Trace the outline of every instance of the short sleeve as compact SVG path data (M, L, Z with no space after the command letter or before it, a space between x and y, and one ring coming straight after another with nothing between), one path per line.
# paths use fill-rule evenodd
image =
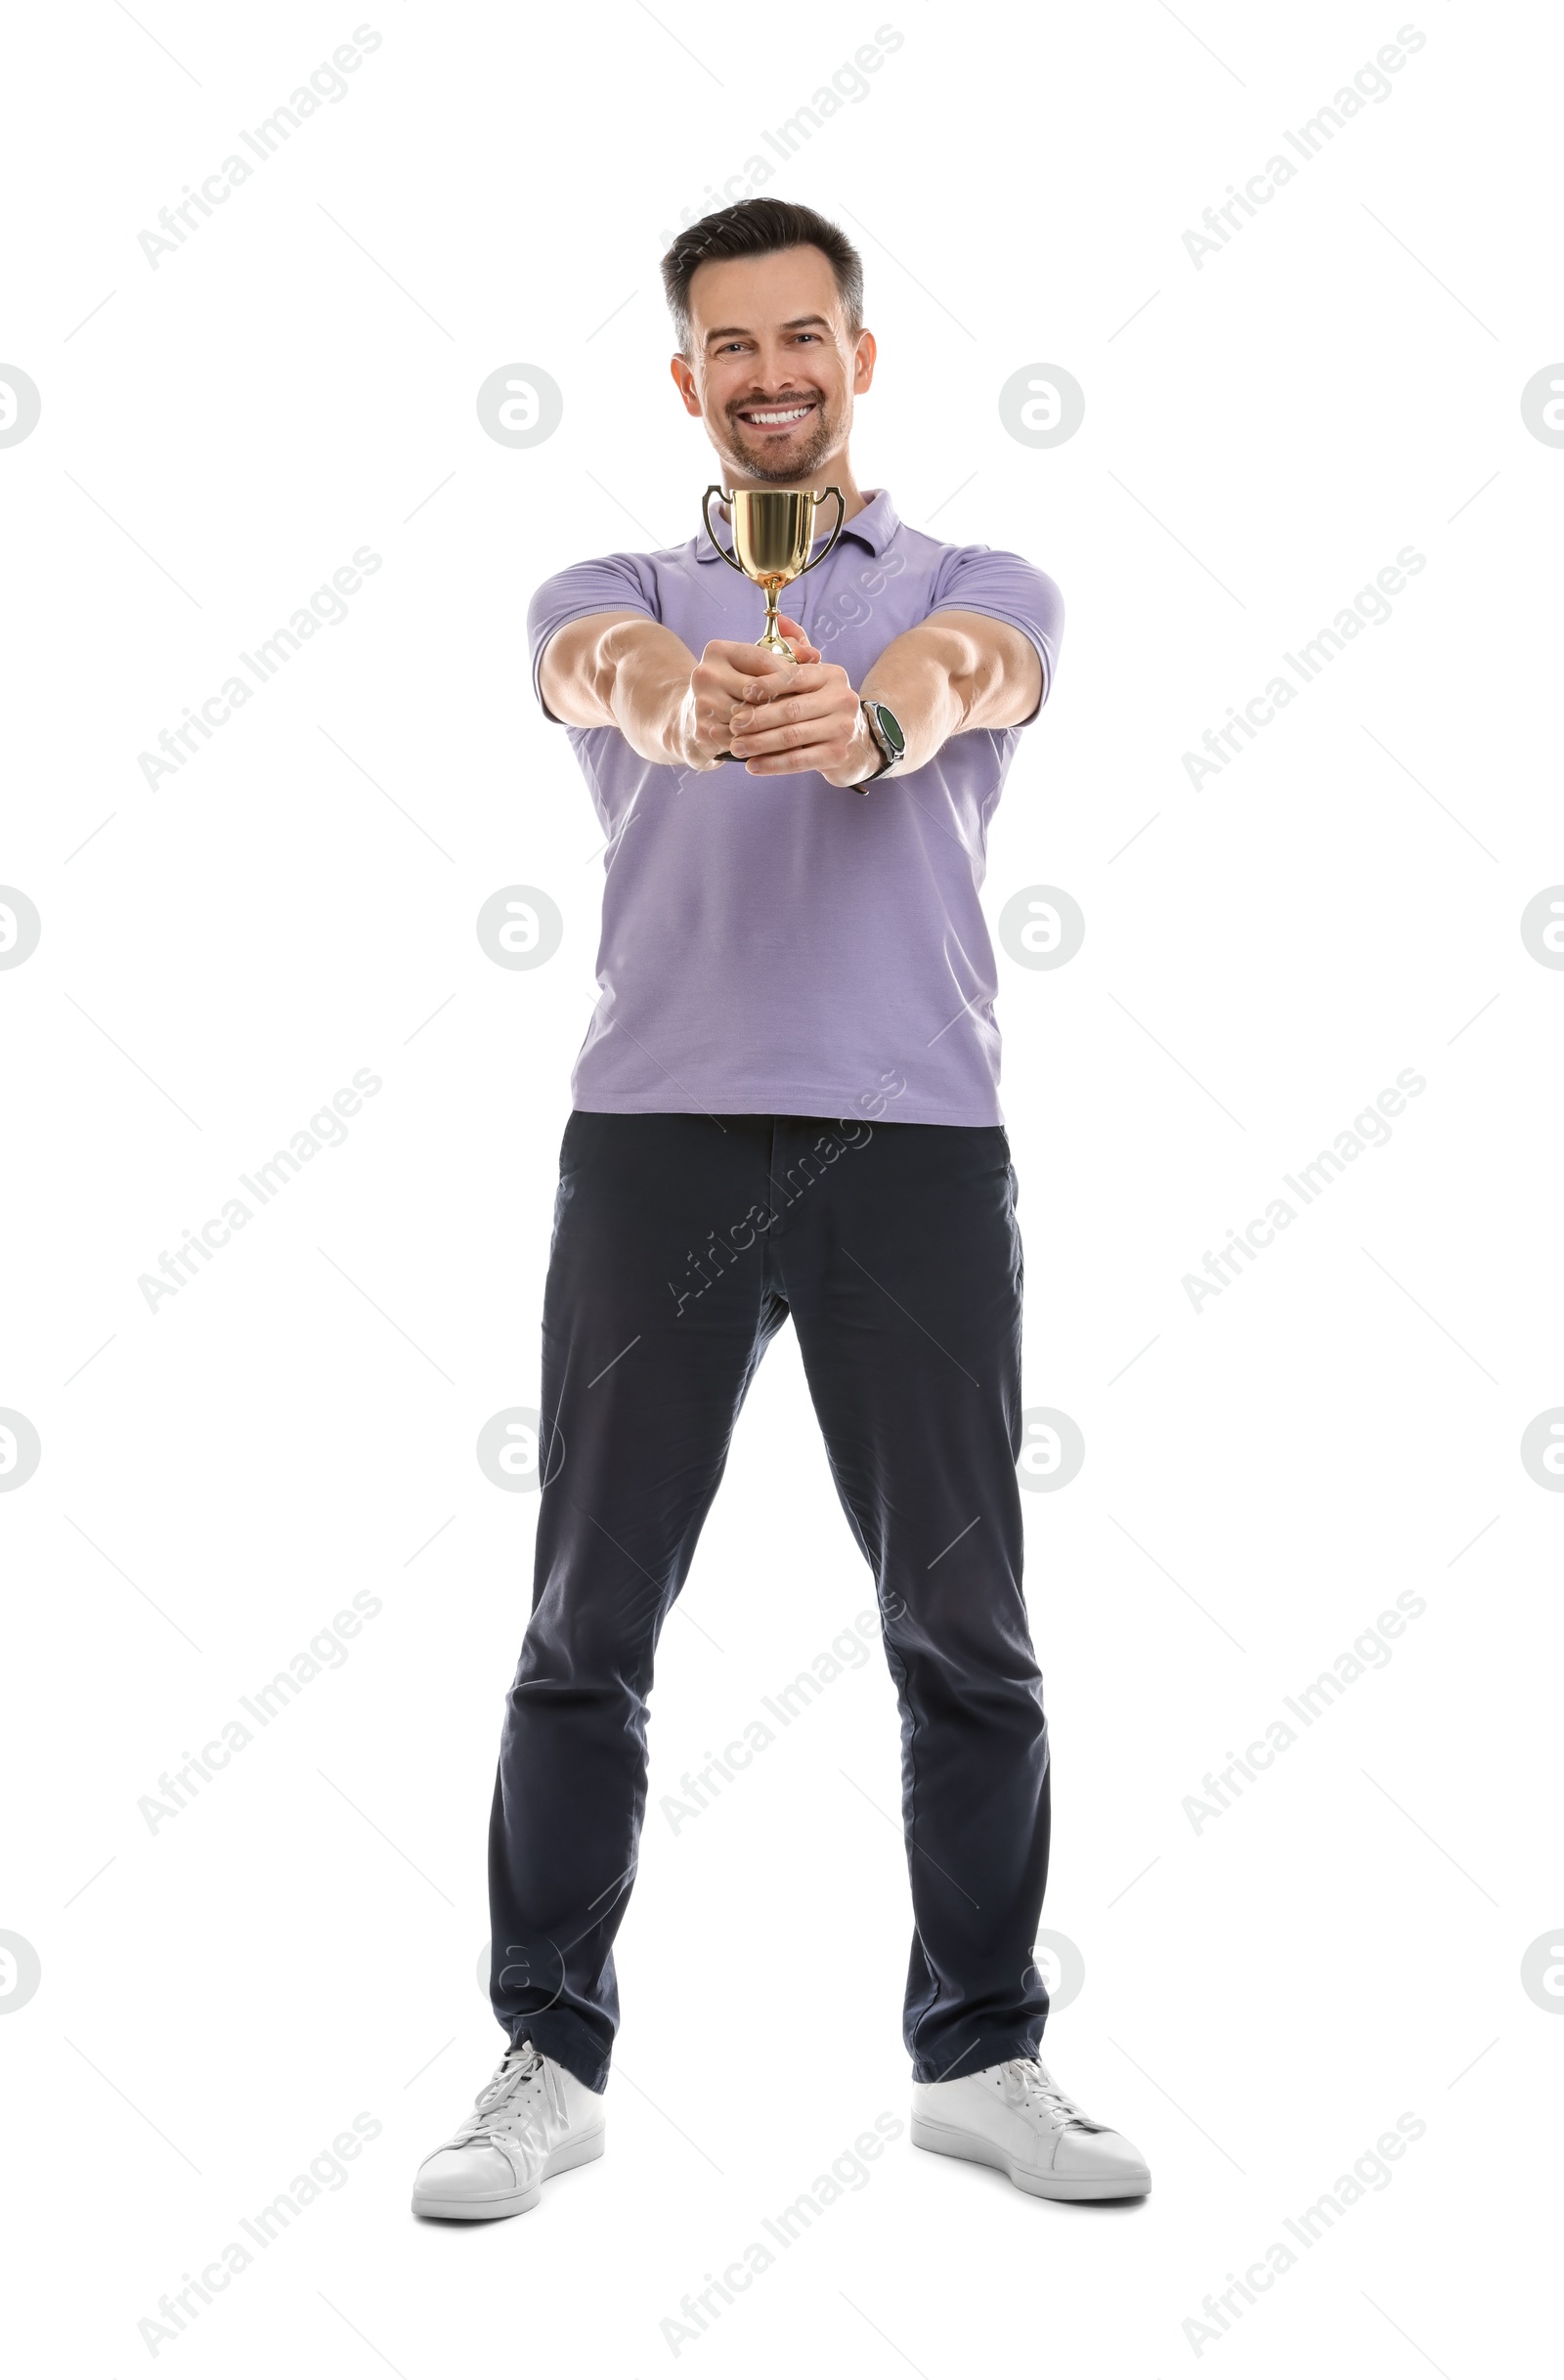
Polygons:
M544 649L555 632L572 621L601 612L636 610L659 619L655 581L648 557L623 551L576 564L540 584L529 606L527 628L530 646L533 689L546 718L554 719L543 698L539 673Z
M931 588L929 611L967 610L999 619L1025 634L1038 652L1042 672L1042 686L1037 707L1021 725L1030 724L1051 693L1064 621L1064 606L1059 588L1049 577L1017 553L980 546L951 548L938 564Z

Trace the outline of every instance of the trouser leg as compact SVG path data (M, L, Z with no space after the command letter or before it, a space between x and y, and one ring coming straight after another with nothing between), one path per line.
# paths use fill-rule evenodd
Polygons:
M775 1118L773 1264L790 1306L839 1493L877 1580L887 1655L900 1704L903 1816L915 1921L903 2033L918 2081L948 2079L1038 2049L1048 1993L1031 1956L1047 1873L1050 1808L1049 1747L1042 1692L1021 1587L1022 1531L1016 1468L1021 1443L1021 1256L1015 1177L1003 1129Z
M493 2008L513 2042L527 2036L594 2090L603 2088L619 2013L612 1945L630 1891L647 1791L647 1701L660 1630L685 1579L752 1374L787 1309L767 1282L752 1209L765 1201L770 1119L664 1113L627 1116L574 1110L565 1132L544 1303L539 1515L532 1613L505 1709L490 1830ZM711 1233L745 1263L699 1263Z

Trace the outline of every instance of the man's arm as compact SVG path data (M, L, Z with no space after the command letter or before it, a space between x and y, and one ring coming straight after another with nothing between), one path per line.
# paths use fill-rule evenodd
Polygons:
M698 660L673 632L636 610L596 613L561 627L544 649L539 675L545 704L557 718L581 727L615 725L643 759L705 771L729 751L755 775L816 772L838 787L854 785L877 769L882 757L862 715L859 697L841 666L823 663L798 624L784 617L781 628L801 658L796 666L752 644L714 640ZM1043 681L1036 648L1021 630L980 613L940 611L893 640L867 671L862 691L887 703L902 726L907 746L901 772L921 766L959 731L1020 723L1037 707Z
M637 610L591 613L561 627L549 639L542 658L538 679L547 708L559 720L581 727L615 725L639 757L701 771L718 766L731 748L731 721L736 709L759 696L761 682L772 677L795 684L810 673L752 644L726 641L708 642L699 661L674 632ZM857 705L842 671L833 671L843 687L821 691L817 710L822 725L836 724L844 749ZM782 630L802 642L803 630L784 618ZM814 763L795 759L793 768Z
M1030 638L1011 625L982 614L953 609L936 613L893 640L868 669L860 692L883 701L892 711L907 740L899 774L917 768L933 757L952 735L969 730L1018 725L1036 710L1043 688L1041 660ZM814 647L804 647L804 658L792 683L770 680L753 690L748 704L733 715L731 749L757 774L815 769L837 787L856 784L878 766L881 757L843 670L819 663ZM834 699L824 720L817 714L839 691L837 680L851 702L850 714Z
M866 673L860 692L889 704L908 740L903 769L915 768L934 757L950 735L975 729L1001 728L1021 723L1037 709L1043 690L1042 667L1035 644L1020 628L986 615L953 609L936 613L893 641Z

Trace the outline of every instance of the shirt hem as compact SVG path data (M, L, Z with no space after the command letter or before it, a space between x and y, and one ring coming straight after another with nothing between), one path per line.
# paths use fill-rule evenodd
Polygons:
M934 1102L886 1097L876 1109L877 1093L866 1107L861 1093L811 1091L787 1093L759 1091L752 1097L716 1097L708 1102L673 1099L663 1092L639 1094L572 1096L572 1108L579 1111L617 1114L671 1113L720 1115L778 1114L834 1121L903 1122L939 1124L971 1129L990 1129L1004 1124L996 1100L992 1111L981 1115L956 1111Z

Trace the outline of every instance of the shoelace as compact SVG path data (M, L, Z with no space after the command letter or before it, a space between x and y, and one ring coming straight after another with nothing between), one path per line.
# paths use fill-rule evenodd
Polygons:
M1090 2131L1102 2130L1054 2080L1038 2059L1006 2060L1002 2067L1006 2096L1024 2102L1039 2100L1056 2130L1073 2122Z
M512 2150L523 2144L546 2155L549 2145L546 2114L552 2114L563 2127L569 2122L562 2082L555 2070L529 2040L508 2052L492 2080L478 2096L472 2112L442 2146L447 2149L490 2144L505 2155L519 2181L524 2179ZM541 2080L546 2109L531 2103L531 2086Z

